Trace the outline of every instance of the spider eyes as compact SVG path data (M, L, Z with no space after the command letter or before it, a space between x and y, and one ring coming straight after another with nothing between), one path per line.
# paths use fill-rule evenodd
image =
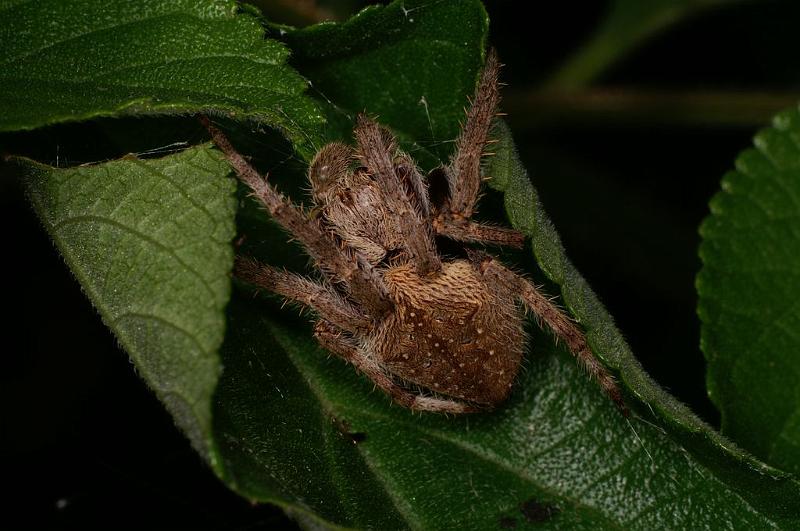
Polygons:
M312 164L309 169L309 180L315 192L322 192L329 187L333 178L332 179L331 165L326 163L318 163L316 164Z
M330 165L324 165L316 169L317 171L313 178L321 184L327 183L330 177Z
M349 170L350 163L352 159L352 150L348 146L338 143L332 143L324 147L316 154L309 167L308 177L311 184L314 195L318 196L325 193L331 186L346 175Z

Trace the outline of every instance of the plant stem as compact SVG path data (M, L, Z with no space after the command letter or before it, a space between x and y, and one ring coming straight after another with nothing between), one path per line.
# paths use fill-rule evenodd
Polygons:
M577 91L515 91L509 87L503 101L503 107L517 127L534 126L545 124L572 125L612 124L619 125L673 125L722 127L755 127L768 124L772 116L779 111L797 104L800 99L800 91L653 90L630 88L600 88Z

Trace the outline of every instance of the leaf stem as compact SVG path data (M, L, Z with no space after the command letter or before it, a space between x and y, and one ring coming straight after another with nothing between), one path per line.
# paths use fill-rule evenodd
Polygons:
M800 91L770 91L692 90L656 90L626 87L604 87L571 92L560 92L544 90L507 90L504 98L503 107L517 127L528 127L549 124L585 126L596 124L611 125L669 125L723 127L755 127L768 124L772 116L780 110L795 105L800 99Z

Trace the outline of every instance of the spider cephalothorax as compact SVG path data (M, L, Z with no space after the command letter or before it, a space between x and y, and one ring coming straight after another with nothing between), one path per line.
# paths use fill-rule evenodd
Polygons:
M465 243L471 242L521 246L525 237L516 231L471 221L481 188L481 159L499 99L497 84L498 62L491 51L450 163L439 170L446 176L448 192L438 205L430 201L427 184L413 160L399 149L391 132L361 115L355 130L356 148L339 143L328 144L317 153L308 169L315 207L312 215L293 205L256 172L217 129L204 119L216 144L223 150L239 176L276 221L302 243L325 279L321 283L244 258L238 258L235 273L240 279L272 291L313 310L318 318L314 333L323 347L353 364L399 404L416 410L463 413L497 405L508 396L519 369L526 343L523 304L565 344L618 405L624 408L617 384L592 353L580 329L531 283L488 255L464 246L463 258L443 259L437 250L437 237Z

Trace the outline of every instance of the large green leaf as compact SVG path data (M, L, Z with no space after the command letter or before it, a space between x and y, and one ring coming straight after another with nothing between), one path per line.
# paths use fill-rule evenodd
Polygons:
M458 418L416 414L390 405L387 398L340 360L327 357L311 338L308 325L281 310L280 302L235 294L229 310L230 332L222 349L225 369L216 397L215 428L225 477L235 489L255 501L270 501L344 527L486 529L503 525L594 528L793 527L800 523L800 489L794 480L751 459L706 426L650 382L630 354L602 307L567 261L504 131L491 169L495 184L505 190L506 204L516 226L529 234L547 272L564 287L565 300L588 330L594 347L620 374L627 389L648 404L637 408L643 417L628 421L576 366L570 354L556 347L551 337L533 327L533 352L509 402L495 412ZM258 235L270 225L245 227L248 235Z
M500 127L496 153L489 168L493 186L502 191L512 223L530 236L537 260L578 320L587 328L593 347L620 376L640 417L628 421L579 370L569 354L555 346L551 337L533 327L532 354L509 402L493 413L456 418L416 414L390 405L389 400L343 362L326 356L311 338L308 324L283 311L278 301L235 293L229 308L229 332L222 350L225 368L215 402L215 430L225 479L238 491L253 500L277 503L297 514L342 526L366 528L497 528L502 526L666 528L730 526L790 528L800 523L800 488L795 481L740 452L651 382L638 365L602 306L568 260L514 151L508 131ZM392 34L391 16L398 28L406 24L409 10L422 25L427 15L442 19L443 10L481 10L475 2L404 3L365 11L355 20L369 28L373 16L384 25L366 55L379 55L384 33ZM361 77L344 75L348 57L362 65L362 53L343 50L337 69L304 71L301 53L295 64L319 87L325 81L346 97L346 105L332 102L344 109L375 109L368 93L356 98ZM276 246L274 225L248 211L240 214L240 228L250 241L270 241L260 255L276 264L291 262L296 249ZM391 84L379 94L385 105L393 101L413 102L431 80L424 72L419 83ZM401 132L416 131L416 108L380 112L382 120ZM347 34L364 28L351 26L324 26L332 41L327 57L332 58ZM409 56L384 64L382 74L389 78L413 71ZM457 124L431 106L432 121L454 131ZM444 38L457 31L442 23L439 34L425 34L428 39ZM450 96L464 103L471 90L466 86ZM325 48L323 38L309 30L320 50ZM479 58L481 38L475 41L472 53ZM459 103L440 106L444 110L462 107ZM475 80L474 68L464 77Z
M292 49L291 64L313 83L311 92L328 104L331 127L329 133L334 139L349 133L355 113L366 111L384 123L393 125L396 133L432 150L441 157L449 153L449 143L457 134L459 121L463 118L466 101L458 95L472 94L488 27L488 19L481 3L474 0L460 2L446 1L434 2L414 0L367 8L343 24L322 24L277 35Z
M314 138L322 121L318 108L302 94L308 84L284 63L289 51L279 42L265 38L257 18L238 12L234 0L83 0L68 2L60 0L1 0L0 5L0 87L0 131L29 129L58 122L127 114L216 112L265 121L279 128L301 147Z
M627 421L546 334L532 326L533 352L509 402L493 413L455 418L415 414L394 406L342 361L327 358L310 337L308 325L287 315L274 300L235 293L227 309L227 326L221 350L224 368L208 419L208 395L219 373L215 354L223 325L220 314L227 297L230 248L231 184L219 177L227 171L217 155L201 147L155 162L125 160L94 167L58 171L28 163L33 201L79 279L144 374L200 449L230 485L252 500L277 502L304 519L354 527L398 528L596 527L666 528L703 526L796 527L800 521L800 489L795 481L739 452L650 382L638 366L602 307L568 261L503 128L498 131L498 153L489 169L495 186L503 191L512 222L531 237L536 259L588 333L594 349L618 372L640 417ZM419 139L441 158L476 79L486 28L486 16L478 1L406 1L366 11L349 24L286 34L298 54L296 65L330 101L326 109L344 118L328 134L339 137L355 111L370 110L412 142ZM275 226L246 209L238 220L250 246L275 239ZM274 256L273 263L291 262L296 249L272 244L262 254ZM131 308L158 318L139 326L122 327ZM221 208L213 228L200 214L189 222L180 213ZM360 85L372 75L386 81L366 92ZM219 290L218 297L194 293L204 287L200 279ZM128 166L153 170L130 179ZM195 187L212 186L209 196L195 195ZM74 186L85 173L94 177L83 186ZM304 134L288 135L302 148ZM429 44L415 45L405 32ZM26 4L6 4L9 9L22 9Z
M708 387L712 399L722 411L722 431L770 463L800 474L800 130L800 113L796 108L776 116L772 126L760 132L755 139L755 148L744 151L736 160L736 170L724 175L721 191L711 201L711 214L700 227L703 240L700 251L704 266L696 281L700 297L699 312L702 322L702 345L709 364Z
M221 369L218 352L225 330L224 309L230 295L229 273L234 259L230 242L234 234L235 197L233 180L227 178L229 168L218 152L203 146L157 160L142 160L132 157L113 162L70 169L57 169L24 159L16 159L25 174L24 182L34 208L87 295L131 357L141 375L161 399L197 449L206 459L212 458L211 399Z

